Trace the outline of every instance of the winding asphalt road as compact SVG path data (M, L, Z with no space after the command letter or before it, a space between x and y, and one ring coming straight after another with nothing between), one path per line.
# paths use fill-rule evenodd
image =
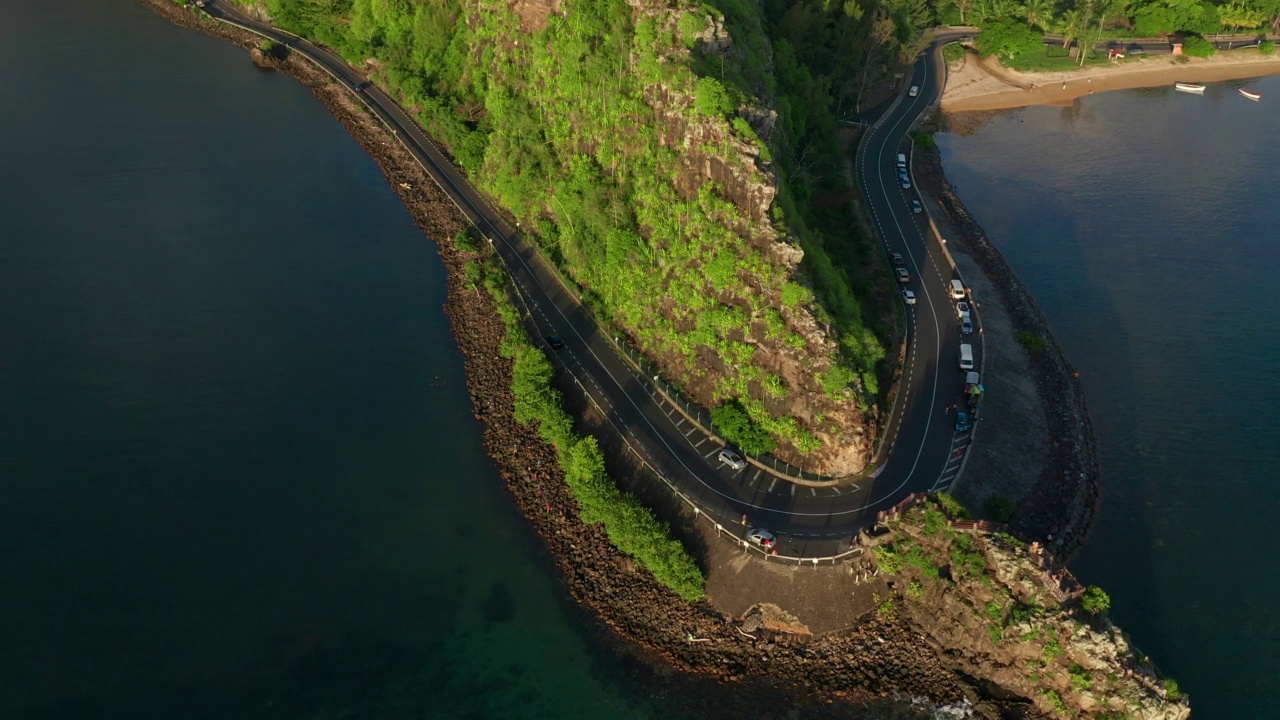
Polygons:
M737 472L717 463L718 444L698 431L655 392L652 381L635 373L600 327L517 232L494 211L401 108L331 51L248 17L224 0L207 1L204 12L272 39L311 59L362 98L494 246L542 335L560 334L566 346L555 352L590 402L600 409L624 440L673 487L729 532L741 536L746 530L741 518L777 533L779 555L798 558L828 557L848 550L855 532L874 523L876 511L890 507L911 492L945 488L955 477L969 438L955 433L943 406L960 400L962 377L958 369L959 325L945 289L952 275L939 247L928 241L921 216L910 213L912 192L899 188L894 159L912 123L939 97L943 81L939 42L965 33L944 34L914 66L910 83L921 87L917 97L900 96L870 131L857 155L858 179L888 251L905 255L919 303L908 307L908 362L882 450L884 457L874 477L834 487L802 487L751 466Z

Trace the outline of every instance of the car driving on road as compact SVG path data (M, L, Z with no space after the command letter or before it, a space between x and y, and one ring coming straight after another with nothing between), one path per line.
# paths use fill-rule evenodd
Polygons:
M916 305L916 297L913 291L905 289L903 289L902 292L903 299L905 304L910 305Z
M909 97L917 97L919 90L919 86L911 86L909 90Z
M913 214L922 214L922 206L919 200L911 200L911 207Z
M973 325L969 317L966 314L961 320L961 333L965 335L972 334L973 332Z
M899 169L899 177L901 184L904 189L909 189L911 186L908 174L905 169Z
M741 470L746 467L746 463L740 454L733 449L726 447L718 453L718 460L722 463L729 466L734 470Z
M891 258L892 264L896 267L900 267L904 265L904 260L902 255L897 253L892 253Z
M970 430L971 426L971 422L969 414L964 411L959 411L957 414L954 428L958 432L966 432Z
M900 267L895 270L898 281L902 283L906 283L910 282L910 273L904 268Z
M558 335L548 335L546 339L548 346L553 349L561 349L565 346L562 338Z
M956 303L956 311L959 319L963 319L970 316L970 309L968 303L963 301L961 301Z

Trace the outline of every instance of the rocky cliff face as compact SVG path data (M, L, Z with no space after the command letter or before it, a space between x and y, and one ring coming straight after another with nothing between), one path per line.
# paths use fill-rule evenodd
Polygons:
M762 25L763 9L730 23L710 6L645 0L440 0L429 5L410 1L241 0L262 16L335 47L418 116L498 205L505 207L608 321L693 400L708 410L734 400L776 447L773 454L812 471L837 476L853 475L867 465L875 436L883 347L861 321L851 288L824 256L824 293L841 293L845 309L837 313L820 301L793 223L777 206L781 186L767 141L781 137L772 93L773 49Z
M1183 720L1191 714L1188 701L1102 612L1090 614L1081 598L1083 589L1051 555L1034 543L1027 545L1005 534L969 530L973 523L952 523L941 504L925 499L890 523L891 531L877 538L866 538L879 573L894 591L879 612L893 615L927 640L961 674L982 680L990 695L1036 707L1047 715L1154 720Z

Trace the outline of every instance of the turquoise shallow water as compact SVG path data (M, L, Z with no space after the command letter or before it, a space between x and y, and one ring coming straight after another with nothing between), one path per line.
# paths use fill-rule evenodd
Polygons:
M948 178L1038 300L1083 379L1100 444L1104 488L1097 528L1075 564L1078 575L1111 591L1116 619L1192 696L1195 715L1206 718L1268 718L1280 702L1280 623L1275 612L1280 580L1271 559L1280 493L1280 297L1280 237L1277 195L1280 190L1280 112L1280 77L1212 85L1203 97L1174 93L1171 87L1091 96L1072 108L1030 108L998 116L971 137L938 136ZM1246 85L1264 94L1263 103L1247 102L1235 88Z
M371 161L305 89L287 77L257 71L240 49L172 26L133 2L49 1L3 5L6 42L0 45L0 163L7 176L0 202L0 484L0 718L651 718L657 715L617 658L595 648L483 452L459 357L444 311L444 267Z

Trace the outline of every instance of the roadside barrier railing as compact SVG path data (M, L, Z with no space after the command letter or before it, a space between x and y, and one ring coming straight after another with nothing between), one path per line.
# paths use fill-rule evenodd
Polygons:
M721 446L729 445L722 431L714 424L710 411L689 398L681 389L663 377L654 364L620 335L614 334L609 337L621 355L636 369L640 376L652 389L654 399L660 402L664 399L700 431ZM801 464L793 464L769 455L753 455L739 450L745 460L753 466L782 479L806 486L817 487L831 486L854 479L859 476L832 476L808 470Z
M574 373L568 373L583 395L616 431L632 454L670 489L695 514L695 521L706 521L714 527L717 537L725 537L766 561L806 566L834 565L860 556L864 550L849 539L849 547L834 553L809 557L779 554L777 548L765 549L736 534L732 528L740 523L729 522L726 518L716 519L684 492L651 462L642 449L636 448L623 430L614 425L605 408L601 408ZM477 209L464 206L449 189L447 180L441 179L435 169L423 161L382 111L359 92L348 87L349 91L382 122L433 181L459 209L479 234L493 244L493 238L479 226L490 224L482 218L473 217ZM306 48L296 44L290 44L289 49L305 58L346 87L346 81L323 61L313 56ZM209 7L200 8L212 19L273 41L278 38L225 16L208 13ZM528 300L504 258L503 265L519 298L527 327L533 318ZM274 32L309 43L307 39L273 27ZM538 337L535 325L533 337Z

